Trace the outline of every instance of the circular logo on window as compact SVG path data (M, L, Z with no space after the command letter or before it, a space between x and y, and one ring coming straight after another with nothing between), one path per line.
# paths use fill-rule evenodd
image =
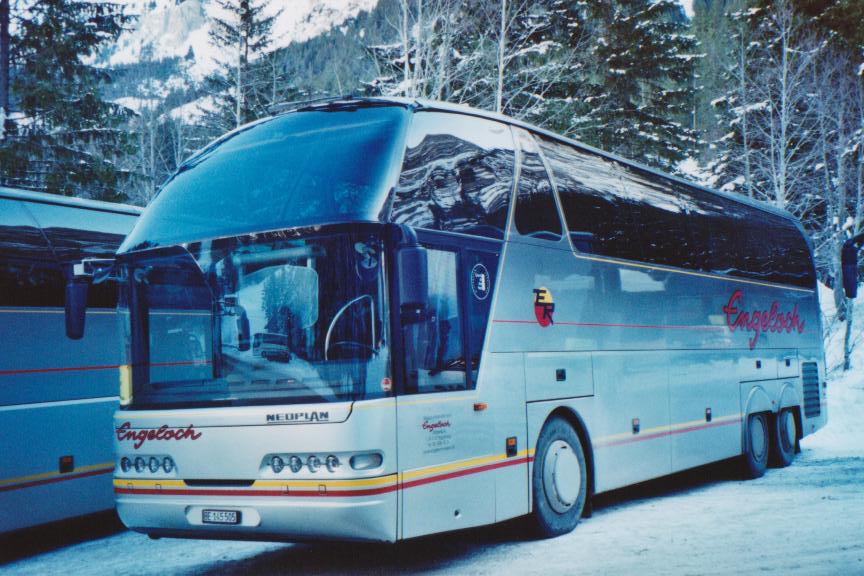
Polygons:
M484 300L489 296L491 289L491 280L490 275L486 267L481 262L474 265L471 271L471 286L474 296L479 300Z

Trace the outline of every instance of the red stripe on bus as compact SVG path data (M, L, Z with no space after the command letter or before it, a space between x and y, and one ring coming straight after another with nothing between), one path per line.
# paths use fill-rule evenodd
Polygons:
M402 484L403 489L437 482L465 476L514 465L527 463L534 458L520 458L507 460L474 468L465 469L430 477L409 481Z
M0 376L40 373L73 372L76 371L91 371L119 369L122 365L103 365L101 366L58 367L46 368L26 369L4 370L0 370ZM184 361L172 362L152 363L148 365L151 367L164 367L194 365L208 365L213 362L205 359L198 361Z
M42 368L30 369L4 370L0 371L0 376L21 374L42 373L64 372L79 371L94 371L101 370L118 369L120 365L107 365L103 366L93 366L71 367Z
M291 490L287 491L281 490L230 490L226 489L218 490L162 489L142 488L129 488L115 487L114 492L118 494L147 495L172 495L195 496L242 496L253 497L257 496L276 497L335 497L358 496L369 496L392 492L399 488L395 483L393 485L376 488L349 490L329 490L322 492L315 490Z
M44 479L16 484L8 486L0 487L0 492L10 491L66 481L78 479L100 475L113 472L114 466L106 468L94 470L77 474L73 473Z
M378 495L455 478L519 464L525 464L534 460L533 456L508 460L478 467L466 469L397 484L376 488L349 490L328 490L321 492L314 490L290 490L286 491L278 490L205 490L171 489L132 488L114 487L115 494L148 495L218 496L242 496L253 497L257 496L278 497L356 497Z
M555 321L553 325L588 327L622 328L643 329L660 329L683 330L700 330L704 331L717 330L726 330L725 326L686 325L643 325L604 323L586 323L559 321ZM517 320L495 319L493 323L518 324L537 324L537 320Z
M706 429L727 425L741 423L741 418L720 422L715 422L676 430L664 431L640 436L638 434L631 437L613 441L605 442L600 442L595 445L599 448L602 448L650 440L658 438Z

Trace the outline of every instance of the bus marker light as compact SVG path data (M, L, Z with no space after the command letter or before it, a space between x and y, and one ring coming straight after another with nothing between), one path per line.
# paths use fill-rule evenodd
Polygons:
M339 468L340 462L338 458L334 455L329 455L326 459L326 466L329 472L333 473Z
M640 423L639 418L633 418L632 421L632 430L633 434L638 434L640 430Z
M303 463L301 459L297 455L292 455L289 459L289 467L293 473L298 473L302 469Z
M366 470L376 468L382 465L383 459L382 455L378 453L365 453L352 456L350 459L351 468L355 470Z
M518 452L517 443L517 437L508 437L506 440L506 456L511 457L516 456Z
M277 456L273 456L271 459L271 467L274 473L279 474L284 468L284 462L281 457Z
M310 455L307 460L307 466L311 474L312 473L316 473L321 464L321 460L315 455Z

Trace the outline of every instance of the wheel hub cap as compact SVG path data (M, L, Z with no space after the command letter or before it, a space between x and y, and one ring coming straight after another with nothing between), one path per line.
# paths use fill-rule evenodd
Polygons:
M578 458L568 442L561 440L556 440L548 447L544 460L543 480L545 492L550 505L556 512L561 513L567 512L576 502L581 490L581 469Z

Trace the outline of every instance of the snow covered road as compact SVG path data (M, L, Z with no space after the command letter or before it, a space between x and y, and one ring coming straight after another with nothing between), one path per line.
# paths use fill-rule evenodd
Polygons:
M592 518L584 520L573 533L547 541L523 540L506 528L487 528L412 541L395 546L347 544L288 545L280 544L167 540L153 541L142 535L126 532L74 544L0 566L2 576L41 575L55 573L86 574L310 574L417 572L447 574L636 574L864 574L864 434L859 423L864 410L864 375L853 372L829 385L829 426L803 442L803 451L789 469L769 470L762 479L741 482L727 466L712 466L599 497Z

